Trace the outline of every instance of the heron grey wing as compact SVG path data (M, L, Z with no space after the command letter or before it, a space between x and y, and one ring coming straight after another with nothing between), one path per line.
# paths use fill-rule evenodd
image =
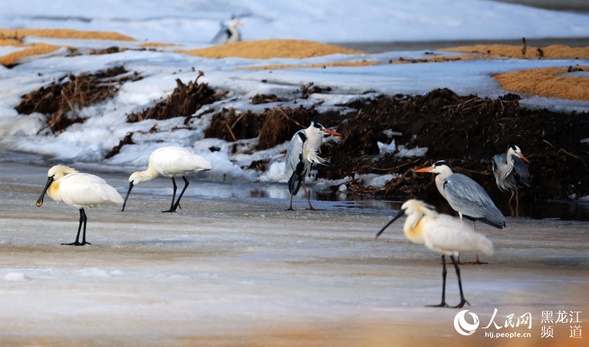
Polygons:
M485 190L476 182L469 177L461 174L454 174L449 176L445 185L445 190L448 201L452 208L466 216L476 219L498 228L504 228L505 224L505 219Z
M226 43L230 36L230 32L226 26L222 25L221 28L211 41L211 43L216 44L222 44Z
M517 185L513 176L513 167L507 164L507 155L504 153L501 154L498 154L493 157L493 172L497 185L500 189L504 191L513 188Z
M524 161L520 158L516 156L515 155L513 159L514 163L514 173L515 179L517 183L525 185L526 187L530 187L530 173L527 166Z
M288 146L286 158L286 172L288 179L289 192L294 195L296 195L299 189L301 184L310 168L310 162L304 159L303 154L303 149L306 138L304 130L299 130L292 138Z
M504 154L498 154L493 156L492 161L492 169L495 179L497 186L502 190L506 189L503 185L503 176L502 172L506 171L505 170L506 162L506 155Z
M489 224L500 228L504 225L505 221L504 217L487 193L480 185L468 176L460 174L452 174L447 179L444 188L448 202L453 209L460 212L464 215L476 219L478 219Z
M303 146L305 139L304 130L299 130L292 138L289 143L287 148L286 159L286 175L290 178L297 167L297 165L303 161Z

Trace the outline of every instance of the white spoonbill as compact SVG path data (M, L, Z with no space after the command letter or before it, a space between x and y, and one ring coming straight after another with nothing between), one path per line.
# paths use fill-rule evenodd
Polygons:
M63 243L62 245L82 246L90 243L86 241L86 231L87 217L84 208L94 207L101 204L121 204L123 199L116 189L107 184L105 180L95 175L79 172L73 168L61 165L56 165L49 169L47 182L41 194L36 203L36 207L41 207L46 193L55 201L62 201L67 204L79 209L80 217L76 240L72 243ZM82 240L79 239L82 230Z
M327 161L318 155L319 147L321 146L324 134L338 136L342 135L332 130L327 129L322 125L313 120L308 128L297 131L292 138L287 148L286 161L286 174L289 179L288 184L290 196L290 205L288 210L293 210L292 206L293 196L297 194L302 183L309 205L309 210L315 210L311 204L309 195L306 188L305 179L314 163L321 164L325 164Z
M241 41L241 32L239 28L242 24L237 17L233 16L230 20L225 22L221 22L221 28L212 40L211 43L216 44L223 44Z
M149 158L148 166L147 170L134 172L129 178L129 187L121 210L124 211L128 199L132 189L137 184L155 179L159 176L171 177L173 184L173 192L172 201L169 209L161 212L175 212L180 205L180 201L189 184L185 176L192 173L211 169L211 163L206 159L196 154L185 148L177 147L162 147L152 152ZM185 184L176 201L176 195L177 187L175 177L182 177Z
M520 148L515 145L510 145L506 153L498 154L493 156L492 167L497 186L503 191L510 191L511 195L507 204L510 204L515 194L516 202L516 206L519 206L518 187L522 186L530 187L530 174L526 163L531 163L523 154Z
M404 203L400 212L392 219L376 234L377 239L385 229L402 215L407 215L403 230L406 237L412 242L418 244L424 244L428 249L441 254L443 283L441 303L432 307L448 307L445 298L446 278L447 274L445 256L449 256L454 266L456 272L460 294L460 303L453 308L460 308L469 303L464 297L459 266L455 258L462 251L478 251L490 256L494 251L492 242L482 234L475 231L466 224L451 216L437 213L432 207L419 200L411 199Z

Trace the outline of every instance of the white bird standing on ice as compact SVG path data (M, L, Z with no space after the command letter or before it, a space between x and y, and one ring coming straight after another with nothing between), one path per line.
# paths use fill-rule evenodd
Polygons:
M516 199L516 206L519 206L519 199L518 188L522 185L530 188L530 174L526 163L531 163L523 154L520 148L515 145L511 145L505 153L494 155L492 162L492 167L497 186L503 191L509 190L512 193L507 204L510 204L515 194Z
M230 20L225 22L221 22L221 28L219 32L215 36L211 42L214 44L223 44L237 42L241 41L241 32L239 28L242 24L234 15Z
M86 231L87 217L84 208L95 207L96 205L112 203L115 204L121 204L123 199L116 189L107 184L105 180L95 175L79 172L73 168L61 165L56 165L49 169L47 183L36 203L36 207L41 207L46 193L55 201L62 201L71 206L78 208L80 213L80 217L78 230L75 242L71 243L63 243L62 245L82 246L90 243L86 241ZM82 230L82 239L80 242L80 236Z
M133 187L139 183L152 180L160 176L171 177L173 184L173 193L170 209L161 212L175 212L180 205L180 201L189 184L185 176L194 172L209 170L211 169L211 163L206 159L184 148L176 147L163 147L153 151L150 156L147 170L134 172L129 178L129 187L121 211L124 211L129 196ZM175 177L182 177L185 185L176 201L176 195L177 187Z
M482 234L475 231L466 224L451 216L437 213L432 207L421 201L412 199L405 202L402 206L402 210L392 219L376 234L377 239L387 227L404 214L407 216L403 229L405 235L412 243L423 244L429 249L442 255L443 278L442 299L440 305L431 305L435 307L448 307L445 298L446 278L447 274L445 256L449 256L455 268L460 292L461 302L454 308L460 308L469 303L464 297L460 272L456 258L461 251L478 251L490 256L494 251L492 242Z
M293 210L292 206L293 196L297 194L302 183L304 191L309 203L309 210L315 210L311 204L309 195L306 188L305 179L314 163L325 164L326 160L322 158L318 155L319 147L321 146L324 134L338 136L342 135L332 130L327 129L322 125L313 120L308 128L297 131L292 138L287 148L286 161L286 174L289 178L288 185L291 196L289 210Z
M474 221L480 221L499 229L505 228L505 218L484 189L475 181L466 175L453 172L449 164L443 160L439 160L431 166L418 169L414 172L427 172L436 173L435 181L437 189L455 211L457 211L461 219L465 217ZM485 264L479 260L478 253L474 264Z

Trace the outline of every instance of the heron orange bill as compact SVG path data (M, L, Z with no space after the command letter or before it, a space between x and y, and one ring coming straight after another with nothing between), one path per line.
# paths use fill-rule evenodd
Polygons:
M336 136L341 136L341 134L335 131L327 129L323 129L323 132L329 134Z
M384 231L390 225L404 214L404 212L405 211L401 210L395 216L376 234L375 238L378 238Z
M520 158L525 162L529 164L530 164L530 162L522 153L518 153L519 158Z
M419 173L426 172L431 172L433 168L433 167L429 166L431 167L426 167L420 168L414 171Z

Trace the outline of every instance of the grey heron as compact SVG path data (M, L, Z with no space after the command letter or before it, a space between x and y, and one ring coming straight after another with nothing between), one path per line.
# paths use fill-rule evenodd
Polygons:
M90 243L86 241L86 233L87 217L84 208L93 207L104 204L119 204L123 202L123 198L114 187L108 185L106 181L100 177L90 174L78 172L76 169L61 165L55 165L49 169L47 182L40 196L36 202L37 208L43 205L45 193L55 201L61 201L68 205L78 208L80 216L77 234L75 242L71 243L62 243L62 245L83 246ZM80 235L83 236L80 242Z
M312 164L326 164L327 161L319 156L318 152L323 140L324 134L338 136L342 136L338 132L330 130L313 120L308 128L297 131L292 138L288 146L286 156L286 174L289 179L288 184L290 196L290 204L288 210L293 210L292 206L293 196L297 194L302 183L306 197L307 197L310 210L315 210L311 204L309 195L306 188L305 179L311 168Z
M411 199L403 204L400 212L392 219L376 234L377 239L386 228L402 215L407 215L403 229L406 238L415 244L423 244L432 251L442 254L443 282L441 303L432 307L448 307L445 299L446 277L446 265L445 256L449 256L455 268L460 292L460 303L454 308L460 308L469 303L464 297L460 272L456 258L460 251L472 251L481 252L490 256L494 251L492 242L486 237L455 218L445 214L439 214L430 206L419 200Z
M460 219L467 218L475 222L479 221L500 229L505 228L505 218L484 189L479 184L469 177L465 175L453 172L449 164L443 160L436 162L431 166L418 169L414 172L429 172L437 174L435 180L436 186L441 195L447 200L452 209L458 212ZM477 253L475 264L481 264Z
M496 206L485 190L476 182L468 176L458 173L454 173L450 165L443 160L435 162L432 166L421 168L414 171L419 173L426 172L436 173L435 183L438 190L443 197L447 200L449 204L459 215L462 220L463 216L475 221L480 221L500 229L505 228L505 219L503 215Z
M202 156L195 154L186 148L176 147L163 147L155 150L150 154L147 170L132 173L129 178L129 187L123 203L121 211L124 211L128 199L132 189L137 184L157 178L158 176L171 177L173 185L173 192L172 201L169 209L161 212L175 212L180 205L180 201L189 184L185 176L189 173L210 170L212 166L210 162ZM175 199L177 188L175 177L182 177L185 184L177 200Z
M519 206L519 199L518 188L522 186L530 187L530 173L526 164L530 162L523 154L520 148L515 145L510 145L506 153L494 155L492 161L492 169L495 177L496 183L500 190L505 191L510 191L511 195L508 202L509 205L515 195L516 200L516 206Z
M221 28L212 40L211 43L216 44L223 44L237 42L241 41L241 32L239 28L242 24L236 17L232 17L229 21L221 22Z

